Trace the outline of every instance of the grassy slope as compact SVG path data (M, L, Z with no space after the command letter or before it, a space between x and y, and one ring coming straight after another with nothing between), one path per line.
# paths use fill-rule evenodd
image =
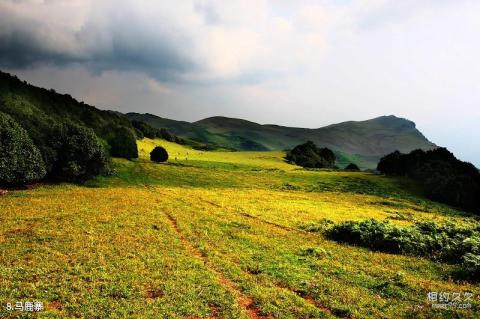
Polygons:
M387 219L404 224L411 222L398 216L466 224L475 222L472 218L446 206L424 200L409 182L363 173L303 170L282 162L282 152L201 152L163 141L145 140L139 143L140 159L133 161L115 159L116 175L91 181L86 187L69 185L43 186L30 191L15 191L0 199L0 246L0 303L41 299L49 309L37 318L250 318L266 315L275 318L328 318L341 317L364 318L396 318L403 317L428 318L475 317L480 303L477 298L473 303L474 309L462 311L432 310L426 299L428 291L462 292L470 291L479 297L480 287L471 283L455 282L449 277L456 267L420 258L392 255L339 244L325 239L321 235L303 232L301 226L325 218L338 222L343 220L373 218ZM148 153L157 143L166 147L171 157L168 164L153 164L147 160ZM15 313L10 313L1 308L0 317L13 318Z
M59 94L52 90L48 90L30 85L9 74L0 71L0 111L10 115L29 132L30 136L37 142L45 140L47 132L52 126L61 121L70 121L80 125L92 128L99 137L105 139L109 136L116 133L111 128L119 126L134 130L128 118L120 113L111 111L100 110L94 107L74 99L69 95Z

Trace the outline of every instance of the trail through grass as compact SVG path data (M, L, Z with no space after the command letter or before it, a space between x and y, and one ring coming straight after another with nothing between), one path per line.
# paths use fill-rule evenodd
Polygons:
M476 282L457 282L452 275L456 266L421 258L387 254L337 243L305 229L323 220L337 222L373 218L406 226L417 220L451 221L463 225L473 225L479 220L452 208L426 200L415 186L405 180L387 178L367 173L304 170L285 163L280 152L202 152L160 140L138 142L141 158L134 161L114 160L116 172L113 176L99 178L83 186L65 185L42 186L29 191L14 191L0 198L0 304L40 300L47 309L34 318L347 318L478 318L480 287ZM473 292L472 309L432 309L426 294L432 292ZM168 164L153 164L148 159L148 152L159 143L171 154ZM25 313L7 311L1 306L0 318L29 318Z

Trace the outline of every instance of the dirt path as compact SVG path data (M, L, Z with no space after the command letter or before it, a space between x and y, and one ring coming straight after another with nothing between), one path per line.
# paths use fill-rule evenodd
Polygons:
M179 227L176 219L169 212L164 212L184 245L191 255L199 259L210 268L209 269L216 274L218 282L234 295L236 298L238 303L249 317L254 319L258 318L263 319L269 319L273 317L262 315L260 310L255 305L253 300L249 297L242 293L236 284L231 281L209 264L209 259L190 243ZM296 291L289 287L284 287L277 284L273 284L279 289L286 290L295 295L303 299L305 302L314 306L321 311L333 317L337 317L332 312L327 306L321 304L312 297L310 296L304 296ZM309 237L313 235L305 230L290 227L265 220L259 217L243 212L238 213L244 217L255 220L261 223L273 226L284 231L295 232L300 233ZM215 207L220 207L222 206L210 201L202 200Z
M283 225L272 222L250 214L245 212L239 212L240 215L247 218L252 219L261 223L269 225L281 230L285 231L301 233L303 235L310 237L315 237L312 234L304 230ZM321 304L312 297L310 296L305 296L289 287L286 287L275 284L278 289L286 290L295 295L303 299L305 302L314 306L321 311L331 316L336 317L332 312L327 306ZM204 199L204 202L216 207L221 207L221 206L213 202Z
M279 224L262 219L258 217L245 212L238 212L240 215L248 218L260 221L262 223L270 225L283 230L290 231L294 231L303 233L307 233L306 232L300 229L298 229ZM205 199L201 199L205 202L215 207L219 208L223 207L221 205Z
M176 219L169 213L164 211L164 213L172 225L175 231L182 242L184 246L191 255L200 260L216 275L218 281L225 289L233 294L244 312L249 318L254 319L269 319L273 317L269 316L266 316L262 314L260 310L255 305L253 299L245 295L234 282L231 281L209 264L210 264L208 258L192 245L190 241L186 237L182 231L179 227Z
M239 214L250 219L253 219L262 223L287 231L292 231L297 232L306 233L305 231L298 229L290 227L272 222L265 220L253 215L251 215L245 212L240 212Z
M328 307L320 303L311 296L305 296L300 293L289 287L281 286L277 284L275 286L280 289L288 290L291 293L301 298L306 302L314 306L318 309L325 313L330 315L336 317ZM303 234L304 235L313 237L312 234L304 230L290 227L272 222L268 221L256 216L254 216L244 212L239 212L240 215L260 222L268 225L273 226L284 231L291 231Z

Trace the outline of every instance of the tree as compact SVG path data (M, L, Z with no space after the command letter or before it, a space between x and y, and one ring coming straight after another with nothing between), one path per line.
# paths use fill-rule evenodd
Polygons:
M334 153L330 149L326 148L319 148L311 141L299 145L287 153L286 160L294 163L298 165L303 167L314 168L333 168L336 159Z
M64 123L56 125L51 136L52 146L56 153L56 159L53 165L51 176L53 179L65 181L77 182L81 182L98 175L108 173L110 169L109 160L102 145L92 129L75 124L69 123Z
M142 131L136 128L134 128L134 132L137 140L141 140L145 137Z
M354 171L360 171L360 169L356 164L352 163L348 164L345 168L345 170Z
M402 154L397 151L386 156L381 159L377 167L379 171L387 175L396 175L409 177L417 181L422 185L425 192L428 197L434 200L459 207L471 210L476 210L480 209L480 174L477 168L473 165L456 159L454 155L445 148L439 148L427 151L415 150L408 154Z
M166 150L162 147L160 146L158 146L154 148L150 154L150 157L151 161L158 162L164 162L168 160L168 154Z
M40 180L45 176L46 172L45 166L40 152L34 144L27 133L15 120L5 113L0 112L0 184L5 185L19 185L34 181Z
M327 148L319 148L318 151L319 156L322 158L322 163L323 167L333 167L335 163L336 159L334 152Z
M154 139L158 134L157 132L158 130L152 127L146 123L139 121L134 120L132 121L131 122L133 127L142 132L144 137L151 138L149 139Z
M385 156L381 158L377 166L377 170L385 174L390 175L401 175L403 170L402 171L401 164L402 160L401 159L402 154L398 151L396 151L392 153Z
M126 159L138 158L138 150L136 142L136 137L133 131L127 127L121 126L114 127L108 127L109 132L107 140L111 148L110 153L113 157L128 158Z
M173 142L174 141L174 137L168 130L164 128L160 128L160 129L157 134L157 137L161 138L165 140Z

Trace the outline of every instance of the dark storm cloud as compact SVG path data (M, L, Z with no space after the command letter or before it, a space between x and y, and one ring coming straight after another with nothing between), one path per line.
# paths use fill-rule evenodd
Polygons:
M58 66L62 66L73 63L78 64L83 64L96 73L107 70L129 70L142 71L157 79L162 80L174 79L178 74L195 68L195 64L186 57L182 57L178 52L175 47L163 46L158 43L153 46L146 42L127 45L123 42L113 39L113 44L112 49L105 52L93 52L83 55L79 55L59 50L52 50L43 47L31 34L14 33L8 38L0 38L0 67L20 69L32 66L41 63L53 64Z
M131 70L143 72L159 80L173 80L183 73L194 70L197 64L188 54L191 44L189 38L162 29L162 24L148 20L125 7L120 8L110 7L99 15L87 16L80 28L64 28L62 24L49 23L49 19L55 20L56 16L44 17L45 21L38 21L43 17L33 17L27 13L23 15L21 9L11 12L0 4L0 67L19 69L30 67L39 64L50 64L58 66L64 66L68 64L82 64L95 73L99 73L107 70Z
M63 65L74 62L85 62L85 60L63 52L51 50L42 46L40 39L36 38L34 34L27 31L16 30L8 34L0 35L0 67L15 68L24 68L40 62L47 63L51 63L57 65Z
M107 50L98 52L94 52L83 61L90 69L96 72L101 72L107 70L115 70L138 71L143 72L156 79L164 81L176 79L180 74L196 68L194 61L183 55L181 48L174 44L170 43L165 39L150 39L141 34L141 30L130 30L132 38L126 38L119 34L114 34L112 40L111 48ZM74 56L71 61L75 62ZM138 31L137 35L133 34Z

